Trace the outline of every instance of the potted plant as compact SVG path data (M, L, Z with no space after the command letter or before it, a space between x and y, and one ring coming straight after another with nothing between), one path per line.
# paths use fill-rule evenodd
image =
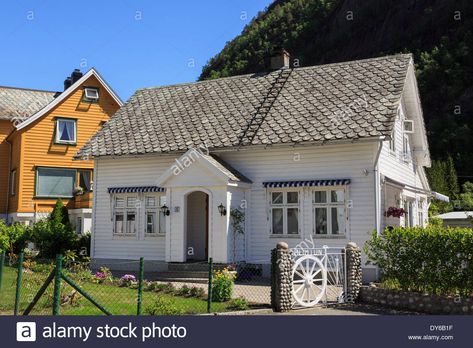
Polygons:
M82 187L78 186L73 190L73 195L76 196L80 196L84 194L84 189Z

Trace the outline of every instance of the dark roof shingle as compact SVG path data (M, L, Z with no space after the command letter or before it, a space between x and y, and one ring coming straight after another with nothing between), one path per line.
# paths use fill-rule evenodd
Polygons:
M238 147L248 125L266 99L281 71L276 71L266 74L252 74L185 84L153 88L139 89L128 101L78 153L76 157L92 156L125 155L185 151L190 148L204 145L211 149ZM278 92L269 109L259 120L255 132L247 145L265 145L366 138L390 134L403 88L411 55L399 55L293 69Z

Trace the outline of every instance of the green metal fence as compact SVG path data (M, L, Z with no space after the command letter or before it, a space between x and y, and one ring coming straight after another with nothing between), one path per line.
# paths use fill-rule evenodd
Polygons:
M174 278L164 279L164 273L150 271L146 273L144 257L134 261L124 261L122 266L126 266L128 271L111 271L104 265L91 264L86 260L72 260L66 256L58 255L55 260L42 260L22 253L14 256L0 255L0 314L19 315L173 315L200 314L233 311L269 306L269 280L263 280L261 270L247 265L234 266L222 265L214 265L211 257L208 262L193 263L189 265L190 272L199 268L200 279L180 279ZM202 269L207 269L207 276L203 275Z

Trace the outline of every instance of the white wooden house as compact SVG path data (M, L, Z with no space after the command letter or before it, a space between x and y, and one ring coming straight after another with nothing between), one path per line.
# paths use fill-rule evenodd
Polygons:
M283 51L282 66L274 66L270 73L239 76L199 82L138 90L130 99L77 154L76 158L91 157L95 159L92 258L103 261L134 260L142 256L147 260L183 263L212 257L215 262L228 263L240 261L269 265L271 251L278 241L287 241L292 248L304 241L315 245L344 246L351 240L362 246L373 230L380 231L388 225L425 225L430 197L445 198L431 191L423 168L430 165L430 156L411 54L292 69L288 67L288 55ZM390 207L405 209L407 213L400 217L385 216ZM374 277L374 270L366 265L366 279ZM244 220L234 218L236 209L244 214Z

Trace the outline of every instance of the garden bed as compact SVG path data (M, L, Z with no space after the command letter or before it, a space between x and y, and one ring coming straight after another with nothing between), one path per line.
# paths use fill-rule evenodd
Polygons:
M145 281L142 302L143 314L154 315L167 315L200 314L207 313L207 296L204 289L191 286L185 286L177 287L169 283ZM137 315L137 287L136 283L124 285L117 279L111 279L99 282L78 279L78 275L70 274L73 279L100 304L114 315ZM68 285L62 282L60 315L99 315L103 314L98 308L76 292ZM23 270L20 302L20 314L26 308L49 274L48 266L39 272L28 269ZM17 272L16 268L6 266L3 273L3 285L0 291L0 314L13 314L15 299L15 292ZM48 315L52 314L53 292L53 284L51 284L36 306L31 314L40 315ZM223 302L212 302L211 312L222 312L238 310L242 303L236 299ZM246 308L253 308L250 303Z

